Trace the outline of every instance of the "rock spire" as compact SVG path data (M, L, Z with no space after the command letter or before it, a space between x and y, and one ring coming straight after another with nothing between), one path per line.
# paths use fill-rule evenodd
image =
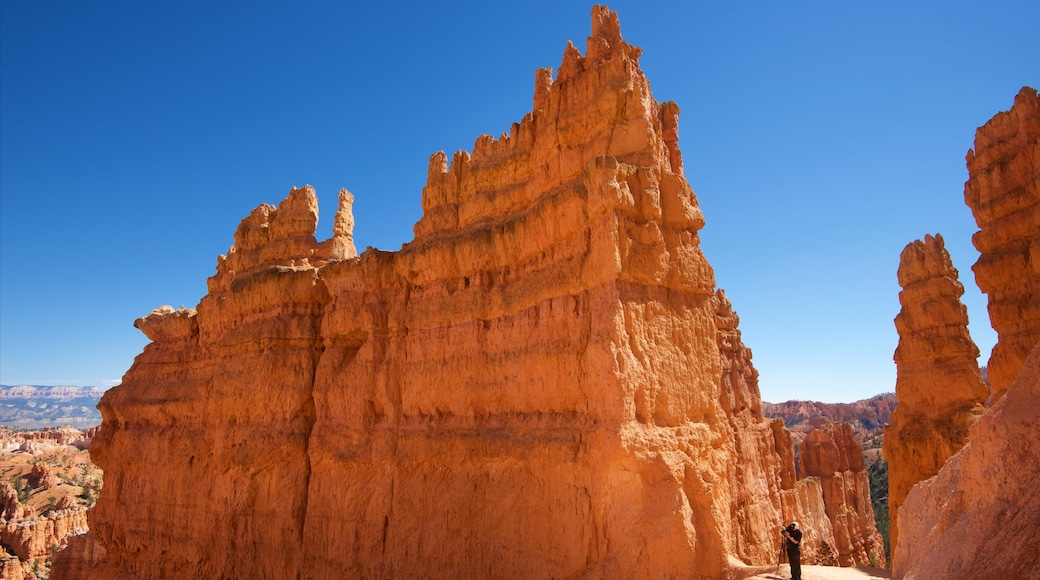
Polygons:
M902 288L899 297L902 308L895 320L899 341L894 357L897 367L896 393L899 402L885 431L883 451L889 465L889 507L893 551L898 542L898 517L903 500L915 484L936 474L945 462L967 442L968 428L978 418L989 393L978 366L979 351L969 334L967 309L960 300L964 290L940 235L927 235L923 241L917 240L906 246L900 257L898 279Z

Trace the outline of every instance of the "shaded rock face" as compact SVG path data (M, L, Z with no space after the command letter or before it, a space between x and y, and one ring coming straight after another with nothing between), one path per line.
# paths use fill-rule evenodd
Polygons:
M623 42L616 14L596 6L585 55L569 45L555 80L548 69L536 73L534 110L498 139L481 135L470 154L433 155L414 239L397 253L369 251L355 258L349 193L343 192L332 240L315 242L316 200L312 188L294 189L279 207L261 206L243 221L197 309L160 309L134 323L153 341L99 406L105 420L90 449L106 480L91 519L91 531L105 553L91 577L341 578L347 569L353 577L642 578L719 578L734 566L773 562L782 515L825 521L819 487L796 484L790 435L762 416L756 374L737 328L737 319L699 248L700 208L685 177L677 144L677 106L657 103L638 64L639 49Z
M1040 244L1040 99L1035 89L1025 87L1016 97L1010 111L1000 113L976 131L975 147L966 154L969 178L965 185L965 201L972 211L980 229L972 238L980 256L973 268L977 284L988 296L990 323L999 336L988 363L988 377L993 388L993 400L997 401L1015 378L1027 355L1040 339Z
M967 442L968 429L981 413L989 392L976 362L980 351L969 336L967 310L960 300L964 290L940 235L909 243L902 253L898 273L902 309L895 320L899 341L894 357L897 367L896 393L899 402L886 429L883 450L889 464L889 504L893 553L898 541L898 518L903 500L915 484L935 475L946 461Z
M105 549L95 540L90 532L86 533L69 537L65 548L55 554L49 580L75 580L89 578L99 564L105 559Z
M842 566L865 565L885 565L885 552L882 538L876 527L871 499L869 478L864 466L861 448L854 438L852 426L846 423L838 424L824 424L810 432L802 442L800 455L801 471L807 476L820 478L825 510L832 525L837 563Z
M970 443L949 460L936 477L915 486L904 502L899 521L901 539L894 556L894 577L921 580L937 578L992 580L1040 577L1040 552L1037 548L1037 532L1040 528L1040 489L1035 482L1040 469L1040 455L1037 451L1040 432L1040 350L1040 345L1031 352L1017 379L1002 398L970 429Z

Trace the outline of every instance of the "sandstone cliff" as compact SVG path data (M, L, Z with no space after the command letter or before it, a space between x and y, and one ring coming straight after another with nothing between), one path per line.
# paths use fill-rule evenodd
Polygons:
M968 408L979 396L975 379L952 380L949 371L927 380L923 374L914 391L897 392L901 402L892 419L895 430L905 399L917 408L940 406L961 414L954 422L908 429L906 421L897 432L944 443L964 442L964 429L971 424L966 443L935 475L910 489L898 514L899 544L893 543L895 577L911 579L950 578L956 579L1039 578L1040 562L1035 544L1036 530L1040 528L1040 501L1034 479L1040 465L1035 450L1040 434L1036 417L1040 408L1040 355L1037 307L1040 302L1040 266L1040 222L1037 217L1038 184L1040 180L1040 100L1033 88L1020 91L1010 112L999 114L977 131L975 151L968 154L969 179L965 186L965 197L981 229L973 238L981 255L974 268L979 285L989 296L989 315L999 337L988 368L993 390L990 409L973 425L974 410ZM921 351L923 363L937 369L974 355L966 334L958 331L944 337L936 333ZM911 471L934 462L935 455L914 451L893 438L893 451L903 452L902 466ZM970 363L962 362L956 377L972 376ZM949 259L932 249L932 263ZM890 477L895 475L896 460L892 457ZM948 351L959 356L942 357Z
M862 450L854 438L852 426L846 423L838 424L830 423L818 427L809 433L802 442L800 455L801 471L807 476L819 477L826 513L832 525L837 563L842 566L858 565L880 567L885 566L885 551L882 538L876 527L870 492L870 483L863 462Z
M1035 89L1026 87L1019 92L1010 111L999 113L976 131L974 150L967 153L969 178L965 185L964 197L980 229L972 239L981 256L973 267L978 287L988 295L990 323L999 336L988 363L988 377L993 389L993 400L997 401L1015 378L1027 355L1040 339L1040 194L1040 99Z
M533 111L500 137L480 136L470 153L432 156L414 240L395 253L371 250L354 257L349 194L343 193L332 240L318 244L313 237L317 208L312 188L294 189L279 207L261 206L243 221L197 309L160 309L135 323L152 341L99 406L105 419L91 450L107 481L90 521L93 535L106 552L91 577L343 578L477 578L720 578L733 567L774 562L781 519L825 520L819 485L795 483L790 436L761 414L757 378L728 301L716 290L712 269L698 247L703 218L685 176L677 139L678 106L655 101L638 63L640 50L622 40L616 14L596 6L585 54L569 44L555 79L548 68L536 73Z
M968 429L981 413L988 392L977 363L979 351L969 334L967 310L960 300L964 290L941 237L937 235L910 243L902 252L898 270L901 310L895 321L900 340L894 356L897 367L896 392L899 402L886 429L883 450L889 464L889 510L891 521L891 544L894 554L898 541L898 520L903 500L915 484L936 474L948 458L967 443Z
M914 487L904 502L899 521L901 543L894 549L894 576L908 580L928 580L936 578L983 580L1040 579L1040 551L1036 548L1040 526L1040 489L1035 482L1040 469L1040 456L1037 452L1040 429L1040 345L1032 352L1016 380L1003 398L970 429L970 443L949 460L937 476Z

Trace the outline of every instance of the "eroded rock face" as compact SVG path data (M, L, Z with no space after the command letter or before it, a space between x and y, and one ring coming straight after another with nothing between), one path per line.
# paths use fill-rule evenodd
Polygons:
M623 42L616 14L596 6L585 56L569 45L555 81L548 69L536 73L534 110L498 139L482 135L468 153L432 156L414 241L394 253L371 250L354 257L348 194L343 192L332 240L314 241L317 206L312 188L294 189L279 207L261 206L243 221L197 309L159 309L135 324L153 340L99 406L105 419L90 451L106 478L90 527L106 554L91 576L307 578L457 578L720 578L736 565L773 563L782 519L825 520L819 487L795 482L790 434L762 416L756 376L735 317L698 245L703 218L685 176L677 143L677 105L656 103L638 63L639 49Z
M999 336L988 363L988 377L993 389L993 400L997 401L1015 378L1027 355L1040 339L1040 244L1040 99L1035 89L1025 87L1018 94L1010 111L1000 113L976 131L974 150L967 153L968 180L965 185L965 199L980 229L972 239L981 256L973 267L978 287L988 295L990 323Z
M852 426L846 423L837 424L831 423L816 428L807 435L801 445L800 461L803 473L807 476L820 478L825 509L833 528L837 563L842 566L864 565L885 566L885 552L882 538L876 527L870 493L870 483L863 461L862 449L854 438Z
M948 461L936 477L915 486L904 502L899 522L901 540L895 551L893 576L910 580L923 580L937 578L1000 580L1008 578L1036 578L1040 569L1040 552L1037 548L1037 532L1040 528L1040 489L1035 482L1040 469L1040 456L1037 452L1040 431L1040 345L1034 349L1011 388L970 430L970 443Z
M903 250L898 271L901 309L895 320L900 339L894 356L897 367L896 393L899 402L885 431L883 451L889 464L889 507L893 553L898 543L897 524L903 500L915 484L935 475L950 456L957 452L967 441L969 427L980 415L989 392L978 366L979 350L969 335L967 310L960 300L964 290L940 235L912 242Z
M64 546L68 537L83 533L87 530L87 510L81 506L62 510L51 510L40 516L34 515L18 518L0 520L0 542L12 553L25 563L44 558L52 552L52 546Z

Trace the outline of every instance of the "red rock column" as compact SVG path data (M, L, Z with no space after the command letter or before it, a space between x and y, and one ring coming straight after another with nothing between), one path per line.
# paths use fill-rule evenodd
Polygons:
M1014 380L1031 348L1040 341L1040 302L1034 298L1040 294L1040 100L1035 89L1026 87L1019 92L1010 111L1000 113L976 131L975 149L967 153L968 180L965 185L965 201L972 211L980 230L973 237L973 242L981 255L973 268L979 288L988 295L990 323L999 336L988 363L988 377L993 389L993 404L999 399Z
M851 425L830 423L822 425L810 432L802 442L800 457L801 471L807 476L819 477L822 485L825 510L832 524L838 563L842 566L884 564L885 558L883 541L876 528L870 494L869 478L863 464L862 449L854 439Z
M899 509L910 490L915 484L936 474L948 458L965 445L970 425L977 419L988 392L977 363L979 350L969 336L967 310L960 300L964 290L940 235L909 244L901 254L898 277L901 286L900 301L902 309L894 321L900 338L894 357L897 367L896 393L899 402L885 431L883 451L889 465L889 496L892 554L897 546Z

